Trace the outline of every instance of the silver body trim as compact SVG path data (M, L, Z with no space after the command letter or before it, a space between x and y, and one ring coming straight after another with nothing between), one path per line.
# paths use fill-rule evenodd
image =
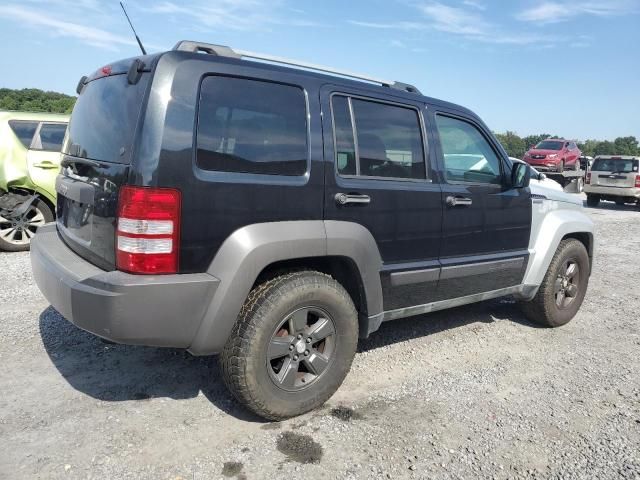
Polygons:
M462 297L435 302L427 304L386 311L383 314L383 320L384 322L408 317L437 311L500 297L512 294L522 294L525 288L523 285L515 286L471 295Z

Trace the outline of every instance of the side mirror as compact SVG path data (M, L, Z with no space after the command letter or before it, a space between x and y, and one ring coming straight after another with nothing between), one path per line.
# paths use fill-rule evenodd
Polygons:
M529 186L531 175L531 170L528 164L519 162L513 164L511 175L511 182L512 188L525 188Z

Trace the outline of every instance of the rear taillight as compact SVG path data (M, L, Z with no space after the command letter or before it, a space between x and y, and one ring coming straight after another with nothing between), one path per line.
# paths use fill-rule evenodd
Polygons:
M635 180L635 188L640 188L640 175L636 175Z
M590 184L591 182L591 172L588 172L586 175L585 182L586 184Z
M159 274L178 273L181 199L180 191L173 189L125 186L120 189L119 197L116 239L116 264L118 269L126 272L144 274Z

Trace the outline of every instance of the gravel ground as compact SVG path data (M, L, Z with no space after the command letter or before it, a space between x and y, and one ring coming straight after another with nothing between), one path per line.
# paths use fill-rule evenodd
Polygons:
M597 224L597 259L586 300L575 321L557 330L539 329L528 323L511 301L494 301L387 324L368 341L361 341L352 371L343 386L322 410L280 423L264 423L237 406L221 382L216 358L195 358L181 351L105 344L69 324L46 303L31 279L28 255L0 253L0 389L0 478L170 478L174 479L349 478L640 478L640 297L637 253L640 249L640 212L603 203L601 208L588 210Z

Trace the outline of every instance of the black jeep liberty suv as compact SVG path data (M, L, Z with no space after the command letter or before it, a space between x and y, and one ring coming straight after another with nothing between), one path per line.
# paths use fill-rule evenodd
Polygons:
M184 41L168 52L114 62L80 81L56 187L58 193L56 222L41 228L32 244L32 267L37 284L50 303L74 325L118 343L184 348L196 355L220 354L224 380L237 399L252 411L271 420L302 414L324 403L336 391L349 371L359 339L374 333L382 322L512 294L522 302L529 319L550 327L565 324L576 314L585 296L593 255L593 226L577 200L537 184L526 164L512 162L480 118L465 108L424 96L413 86L208 44Z

